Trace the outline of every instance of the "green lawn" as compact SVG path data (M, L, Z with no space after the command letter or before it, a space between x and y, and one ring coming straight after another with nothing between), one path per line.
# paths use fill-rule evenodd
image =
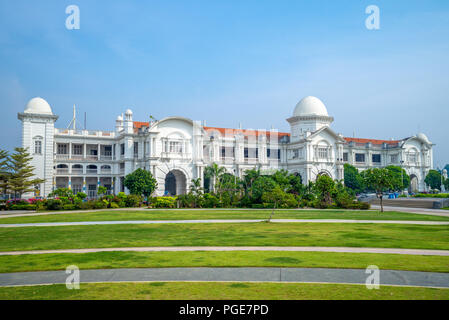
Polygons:
M121 299L188 300L204 300L208 299L215 300L239 300L243 299L252 300L336 299L353 300L361 299L366 300L401 300L405 299L424 300L449 300L449 289L382 286L377 290L369 290L363 285L319 284L275 283L227 283L209 282L205 283L167 282L153 283L115 283L81 284L80 290L69 290L63 285L15 287L0 287L0 300L36 299L43 300L47 299L62 300L74 299L79 300Z
M114 225L8 228L0 228L0 251L90 248L164 246L330 246L402 248L449 249L449 226L381 224L292 223L273 223L259 222L253 223L191 224Z
M295 267L350 268L364 269L369 265L377 265L380 269L443 272L449 272L449 256L422 256L391 254L353 253L305 252L246 251L238 251L235 252L106 252L75 254L50 254L7 256L0 256L0 273L31 271L65 270L68 265L75 265L82 269L140 268L179 267Z
M267 219L272 211L268 210L211 210L148 210L110 211L72 213L6 218L0 219L0 224L25 223L52 222L100 221L152 220L185 220L208 219ZM367 220L403 220L426 221L449 221L449 217L445 217L398 212L386 212L382 213L372 210L365 211L343 210L277 210L273 218L282 219L344 219Z

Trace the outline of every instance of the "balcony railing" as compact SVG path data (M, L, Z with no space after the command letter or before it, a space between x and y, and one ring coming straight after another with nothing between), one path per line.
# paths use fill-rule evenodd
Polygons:
M111 174L112 173L112 169L101 169L101 174Z
M110 155L106 155L102 154L101 156L100 154L100 160L109 161L111 161L113 159L112 154Z
M65 174L69 174L69 169L56 169L56 174L58 175Z
M69 158L69 154L56 154L56 159L61 160L68 160Z
M86 169L86 173L87 175L98 174L98 170L96 169Z
M83 173L83 169L72 169L71 174L74 175L82 175Z

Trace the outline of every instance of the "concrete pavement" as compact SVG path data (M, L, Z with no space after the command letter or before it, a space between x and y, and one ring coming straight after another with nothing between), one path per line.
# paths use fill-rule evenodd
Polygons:
M187 246L183 247L133 247L111 248L95 248L73 249L43 250L15 251L0 252L0 256L21 255L49 254L80 253L109 252L171 252L206 251L278 251L283 252L287 251L294 252L328 252L351 253L380 253L393 254L422 255L449 256L449 250L412 249L390 248L373 248L351 247L290 247L268 246L248 246L230 247L208 246L200 247Z
M113 221L91 221L69 222L58 222L36 223L6 224L0 224L0 228L38 227L72 226L106 225L146 224L185 224L226 223L255 223L266 222L266 219L211 219L209 220L135 220ZM336 223L340 224L342 223L377 224L397 224L420 225L449 225L449 221L419 221L397 220L360 220L338 219L271 219L271 223Z
M297 283L330 283L353 284L365 284L370 273L366 273L366 269L341 269L319 268L281 268L277 267L269 268L252 268L243 267L239 268L155 268L133 269L114 269L80 270L80 283L117 282L151 282L184 281L198 282L202 281L215 282L274 282ZM380 285L409 286L444 288L449 288L449 273L380 270ZM43 272L32 272L6 273L0 274L0 286L17 286L34 285L65 284L68 276L65 271L47 271Z

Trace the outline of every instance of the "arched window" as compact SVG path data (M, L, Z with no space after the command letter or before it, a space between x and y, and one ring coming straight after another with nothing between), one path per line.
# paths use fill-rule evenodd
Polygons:
M39 136L35 136L33 140L33 146L34 154L42 155L42 144L43 138Z

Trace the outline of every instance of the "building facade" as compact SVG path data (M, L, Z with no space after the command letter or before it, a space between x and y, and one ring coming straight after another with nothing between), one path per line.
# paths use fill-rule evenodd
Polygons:
M344 180L344 164L348 163L362 170L369 168L395 165L403 167L410 176L412 191L422 191L426 189L424 178L433 166L432 142L422 133L400 140L384 140L349 138L335 132L330 128L334 118L329 116L325 105L317 98L309 96L301 100L296 106L291 117L287 119L291 128L290 132L286 132L209 127L200 122L181 117L168 117L158 121L144 122L134 121L132 111L128 110L117 118L114 131L77 130L75 125L68 129L57 129L54 125L59 116L54 115L49 104L43 98L34 98L29 101L23 113L19 113L18 117L22 122L22 144L31 154L36 176L46 181L37 187L35 195L46 196L55 188L71 188L75 193L84 192L91 198L96 197L98 185L106 187L110 193L127 192L123 184L124 177L138 168L149 170L158 181L157 195L176 195L186 193L193 179L201 178L203 183L204 168L214 162L224 167L228 173L242 177L247 169L260 168L262 172L284 169L301 176L303 183L314 180L320 175L325 174L336 180Z

